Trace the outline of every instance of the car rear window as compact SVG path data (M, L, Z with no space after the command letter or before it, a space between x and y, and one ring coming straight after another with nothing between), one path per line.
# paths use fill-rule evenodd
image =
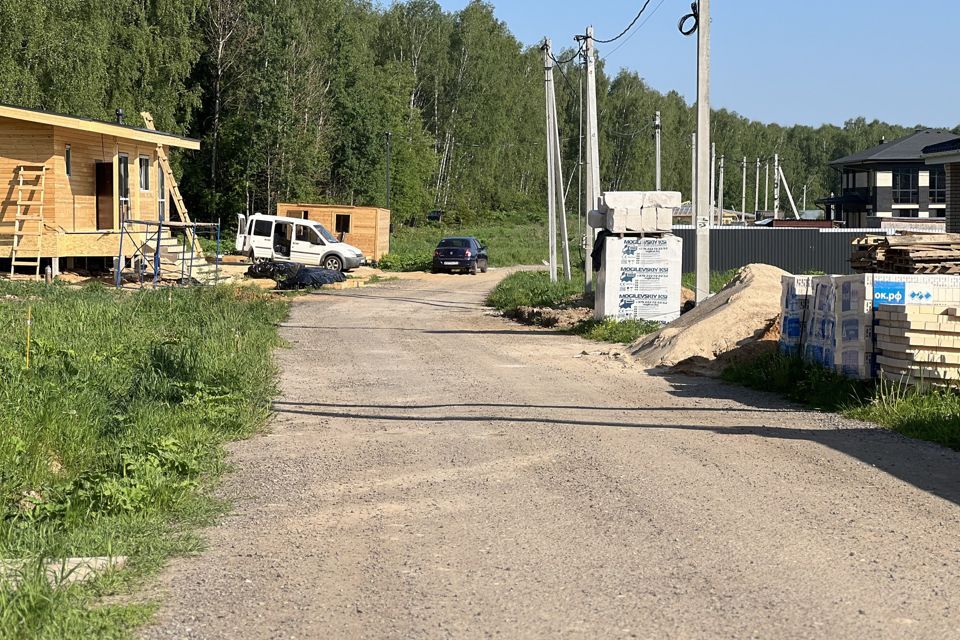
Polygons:
M439 247L444 248L470 248L470 240L463 238L448 238L443 240L439 243Z

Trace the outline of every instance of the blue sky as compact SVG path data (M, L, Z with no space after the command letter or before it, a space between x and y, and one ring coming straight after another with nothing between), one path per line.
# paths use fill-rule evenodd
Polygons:
M957 65L948 62L960 17L960 2L953 0L712 0L712 74L711 100L714 107L730 109L753 119L784 124L842 124L846 119L860 115L906 126L921 124L948 128L960 124L960 85ZM600 48L601 56L608 55L607 68L612 75L621 67L637 71L649 85L661 91L676 90L690 101L695 94L696 37L683 37L675 27L679 17L689 12L690 0L652 0L641 22L647 20L620 49L612 50L624 40ZM628 24L644 1L585 0L492 0L497 15L523 43L532 44L549 35L557 49L573 43L572 37L593 23L597 38L612 38ZM460 10L467 0L438 0L446 10Z

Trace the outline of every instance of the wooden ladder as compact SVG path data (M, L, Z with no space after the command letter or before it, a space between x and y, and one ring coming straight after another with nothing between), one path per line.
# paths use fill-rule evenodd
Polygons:
M185 202L179 189L178 184L175 178L167 156L161 144L157 145L158 162L166 177L166 182L170 189L173 201L176 205L181 221L187 224L192 224ZM146 128L150 130L155 130L154 120L149 112L141 112L141 116L144 121ZM197 257L202 257L202 252L199 243L193 233L193 249Z
M16 267L32 267L35 275L39 280L44 219L44 205L46 165L20 165L17 169L17 208L14 220L11 259L10 275L15 276ZM36 256L18 256L24 237L36 237Z

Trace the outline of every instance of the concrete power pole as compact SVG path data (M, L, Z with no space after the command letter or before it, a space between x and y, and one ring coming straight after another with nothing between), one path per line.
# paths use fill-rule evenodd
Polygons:
M742 160L742 182L741 215L741 223L745 222L746 198L746 191L747 159L745 155Z
M695 225L696 211L696 197L697 183L696 179L697 161L697 133L693 131L691 138L691 154L692 158L691 163L691 190L690 194L691 210L691 223Z
M555 174L556 165L554 155L553 125L550 101L553 70L553 63L551 57L551 41L546 38L543 47L545 75L546 136L548 215L549 269L551 283L557 281L556 238L556 203L557 199L556 188L557 182Z
M724 160L725 156L721 155L719 162L719 169L717 190L718 206L717 205L718 213L718 224L722 226L724 215L724 188L725 164Z
M555 189L558 201L555 211L554 221L556 226L557 218L559 218L560 237L563 253L562 253L565 280L571 281L572 276L566 212L565 189L563 182L562 160L556 103L555 86L551 68L548 103L552 123L550 131L553 139L553 145Z
M710 169L709 178L710 182L709 191L710 213L711 224L716 224L716 147L715 143L711 143L710 148Z
M696 151L697 155L696 198L696 299L698 304L710 296L710 230L709 183L710 113L709 89L710 47L710 0L698 0L698 36L697 54L698 60L697 83L697 112Z
M807 184L803 184L802 201L802 211L806 211L807 204L806 200L807 196Z
M597 209L601 191L599 168L598 127L596 85L595 52L593 37L593 26L587 28L585 43L586 67L586 124L587 128L586 143L587 148L586 161L587 177L585 190L586 194L586 215L589 219L589 212ZM596 237L596 231L587 224L586 229L586 241L584 270L585 274L585 293L593 292L593 275L591 254Z
M656 157L655 162L655 191L661 191L661 118L660 111L656 111L654 121L655 145L655 153Z
M759 191L760 165L760 161L759 156L756 160L756 166L755 189L755 199L754 214L759 210Z
M773 194L774 204L774 219L779 219L780 215L780 172L779 157L777 153L774 156L774 171L773 169L774 177Z
M770 168L769 161L767 161L765 167L765 173L764 206L764 211L769 211L769 172Z

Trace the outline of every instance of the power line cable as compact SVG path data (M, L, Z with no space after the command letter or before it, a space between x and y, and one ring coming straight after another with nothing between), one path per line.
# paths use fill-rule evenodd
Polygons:
M615 53L634 37L643 27L656 13L666 0L660 0L660 1L643 21L639 23L636 29L619 44L608 53L601 58L606 60Z
M681 17L678 23L678 28L681 33L686 36L690 36L698 30L699 24L699 2L691 2L691 13ZM691 20L693 21L692 26L686 28L685 24Z
M557 59L552 53L548 54L555 64L560 65L564 65L574 60L581 55L583 51L584 45L582 40L578 36L577 40L579 43L578 50L573 54L569 58L562 60Z
M624 36L636 23L642 15L652 0L646 0L646 1L638 13L627 27L614 38L604 40L602 39L594 39L595 42L599 44L608 44L614 42Z

